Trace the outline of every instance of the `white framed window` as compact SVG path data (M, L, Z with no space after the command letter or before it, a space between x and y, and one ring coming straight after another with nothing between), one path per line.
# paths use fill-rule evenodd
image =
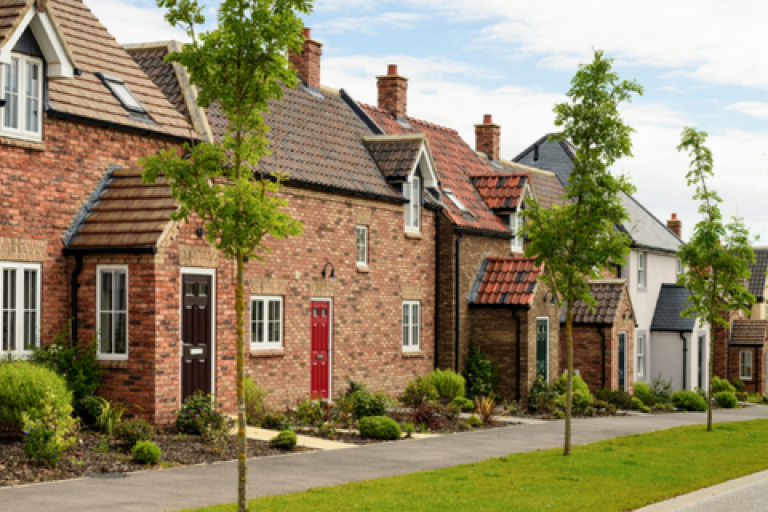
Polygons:
M683 273L682 261L679 259L677 259L676 262L676 271L677 275Z
M411 179L403 184L403 195L410 202L406 204L405 219L405 231L418 232L420 227L420 207L421 209L420 178L417 176L412 176Z
M251 350L276 349L282 348L283 318L283 298L279 296L251 296Z
M97 329L99 337L98 358L105 360L127 360L129 335L128 328L128 267L124 265L98 265L97 270Z
M96 74L109 89L127 111L139 114L146 114L146 110L140 102L130 90L121 78L103 73L98 73Z
M358 266L367 266L368 262L367 258L368 254L368 226L356 226L356 261Z
M41 264L34 264L10 262L0 262L0 357L22 358L31 354L33 349L39 347L40 318Z
M638 267L637 271L638 287L642 288L646 287L646 252L638 252Z
M0 66L0 98L5 99L5 106L0 109L0 134L26 139L41 140L42 134L43 65L41 60L23 55L13 55L10 65Z
M443 188L444 195L463 213L468 212L468 210L464 204L458 199L451 189Z
M645 349L646 344L645 341L645 335L640 333L637 337L637 376L642 378L645 374L645 356L646 358Z
M402 322L403 336L403 351L406 352L420 351L420 301L403 301L403 318Z
M523 250L524 244L524 237L519 235L518 231L522 226L522 218L517 214L509 214L508 227L512 231L513 237L511 241L511 250L515 252L519 252Z
M752 380L753 374L753 352L750 350L744 350L740 351L739 366L739 376L741 380Z

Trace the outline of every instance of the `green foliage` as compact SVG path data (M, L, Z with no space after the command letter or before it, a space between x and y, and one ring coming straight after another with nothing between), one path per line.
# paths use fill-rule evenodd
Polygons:
M496 405L495 400L492 396L484 397L475 396L476 413L484 424L488 424L495 423L496 419Z
M133 460L140 464L155 464L160 461L162 454L161 450L153 441L140 441L132 447L131 453Z
M657 398L651 387L647 382L639 381L634 384L634 397L638 398L645 406L651 407L655 405L657 401Z
M494 394L499 381L499 374L498 365L474 343L470 343L468 352L465 359L464 367L462 374L465 379L465 396L470 399L474 399L477 396L488 396Z
M464 397L465 393L465 378L451 370L446 370L434 369L428 378L433 385L443 403L448 403L457 398Z
M475 406L473 401L467 398L463 397L456 397L451 401L449 405L456 407L464 412L474 410Z
M622 390L612 390L608 388L601 389L595 395L598 400L608 402L613 404L619 408L624 409L631 409L631 395Z
M402 425L402 429L405 433L408 438L411 438L414 432L415 432L415 428L413 424L409 422L404 422Z
M135 418L120 422L115 430L115 437L126 443L128 447L132 447L140 441L151 441L155 439L156 433L154 426L142 418Z
M202 434L201 427L211 417L216 414L213 397L200 391L187 397L180 410L176 411L177 417L176 423L180 431L190 434Z
M725 391L719 391L721 392L714 393L714 397L716 405L721 408L738 408L738 401L736 396L733 392Z
M323 423L324 415L323 400L314 400L309 396L298 402L296 408L296 419L303 424L316 427L321 425Z
M657 376L652 379L651 387L654 395L656 397L657 401L663 404L668 404L672 397L673 392L672 388L673 378L671 377L667 380L663 379L661 372Z
M360 435L365 438L388 440L396 440L401 438L401 430L398 424L390 418L383 416L377 416L375 417L367 417L360 420Z
M728 380L719 378L717 375L712 378L711 385L712 393L715 394L722 392L736 393L736 388Z
M87 397L86 401L95 403L97 405L96 409L99 413L96 419L96 424L102 431L108 435L113 435L115 429L120 422L127 408L118 402L111 402L103 397Z
M736 392L735 395L738 401L745 402L749 399L749 394L745 392Z
M671 402L676 408L688 411L703 411L707 410L707 405L706 400L702 398L699 394L694 391L688 390L682 390L674 393L672 396Z
M651 412L651 408L648 406L643 405L642 407L641 405L640 411L644 413L649 413Z
M23 430L25 421L24 413L33 421L46 415L46 405L51 405L58 411L71 410L72 402L72 394L68 389L64 379L48 368L23 361L17 361L0 364L0 426Z
M565 413L561 410L557 410L554 412L554 416L558 419L562 419L565 417Z
M272 446L279 447L285 449L293 449L297 444L298 440L297 436L293 431L289 430L283 430L276 436L269 440Z
M34 363L45 366L55 372L66 380L67 388L73 393L73 405L75 413L87 424L94 424L99 414L98 405L90 400L100 388L101 377L105 370L99 366L97 356L97 348L98 340L94 339L91 344L73 343L69 336L71 320L60 331L54 334L54 338L51 344L42 348L34 349L31 359Z
M595 398L590 391L588 386L581 376L573 376L572 381L572 402L573 406L576 410L583 411L592 404ZM565 405L567 380L567 372L564 372L555 384L555 389L561 394L556 401L560 407L564 409Z
M96 447L93 449L98 453L106 453L108 452L110 447L108 438L106 436L102 435L99 440Z
M263 415L261 422L261 428L273 430L281 430L287 427L289 423L288 419L283 414L275 412L268 412Z
M73 407L67 403L61 403L53 394L49 393L41 411L35 411L36 416L32 418L26 413L22 413L24 425L24 443L23 448L25 455L29 458L48 465L55 466L66 449L77 441L78 421L72 417Z
M468 417L466 421L468 426L473 428L477 428L483 424L483 420L481 418L474 414L472 414L472 415Z
M439 397L438 392L429 377L420 376L409 382L399 400L403 405L411 407L416 407L425 401L436 401Z
M246 418L247 423L251 425L255 425L259 423L260 419L264 412L264 399L266 395L266 391L262 387L257 385L250 377L246 377L244 382L245 386L245 396Z
M373 393L365 389L362 389L353 393L351 397L353 405L354 416L359 419L371 416L379 416L383 415L386 409L392 401L392 397L380 391Z
M640 399L636 397L632 397L630 401L630 408L633 410L640 410L644 407L646 407L641 399Z
M735 389L735 391L740 393L745 392L746 387L744 381L737 377L731 379L731 383Z
M617 411L617 406L609 402L601 400L595 400L591 406L595 409L605 409L606 412L611 415L615 415Z
M536 379L528 395L528 405L530 410L537 410L541 412L553 412L555 409L555 401L559 398L559 393L556 386L550 386L540 374Z
M590 394L590 390L588 386L581 376L574 375L572 381L572 389L574 392L581 391L587 394ZM554 386L560 394L565 394L566 390L567 382L567 372L563 372L563 373L560 377L556 382Z

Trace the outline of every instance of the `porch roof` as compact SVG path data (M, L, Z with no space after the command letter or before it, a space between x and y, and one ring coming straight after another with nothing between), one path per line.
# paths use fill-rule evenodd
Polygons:
M538 284L537 279L544 268L535 266L535 258L497 257L486 257L481 265L469 297L469 305L529 306L532 302Z
M734 320L732 326L732 332L730 342L731 345L740 345L763 346L766 342L766 336L768 329L768 320L762 320L744 319L742 320Z
M573 323L578 324L601 325L613 325L618 319L617 317L626 286L625 280L603 280L590 283L590 288L593 298L598 302L592 311L584 301L576 301L573 306ZM560 323L564 324L566 320L566 305L563 306L560 317ZM633 316L634 314L630 303L630 310Z

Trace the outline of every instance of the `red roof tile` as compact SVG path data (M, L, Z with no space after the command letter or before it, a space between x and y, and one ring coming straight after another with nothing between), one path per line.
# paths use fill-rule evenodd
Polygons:
M484 175L476 175L470 178L480 194L492 210L516 211L522 199L526 184L529 184L531 178L530 173L518 174L513 174L491 173Z
M535 258L497 257L488 257L482 263L475 282L470 298L470 303L477 305L531 305L537 284L537 279L543 268L535 266Z
M407 121L407 125L401 124L388 111L361 103L361 106L366 112L386 134L413 133L425 133L429 140L429 144L444 188L450 189L468 210L470 215L464 215L460 209L449 200L443 201L446 211L456 226L496 232L509 233L509 229L491 210L470 181L470 176L488 174L488 168L486 164L459 135L457 131L441 126L409 117L401 118Z

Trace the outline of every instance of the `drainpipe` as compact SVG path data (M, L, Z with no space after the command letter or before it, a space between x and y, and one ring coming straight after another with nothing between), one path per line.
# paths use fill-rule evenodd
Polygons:
M521 390L521 335L520 320L518 312L516 308L512 308L512 315L515 320L516 326L516 400L519 404L522 395Z
M687 353L688 351L687 340L682 330L678 333L680 337L683 341L683 390L687 389Z
M437 211L435 215L435 227L436 231L435 238L435 293L434 316L434 352L434 368L437 369L439 364L439 339L438 334L440 294L440 259L439 255L440 251L440 223L441 211Z
M460 311L460 301L459 296L460 292L459 279L460 272L459 268L460 262L460 243L463 239L464 234L459 232L459 236L456 240L455 245L455 310L454 334L455 338L454 343L454 371L459 374L459 354L460 350L459 335L460 321L459 317Z
M75 253L75 266L72 272L71 279L71 310L72 326L71 328L73 345L78 343L78 291L79 287L78 278L82 270L83 254Z
M602 385L601 389L606 389L606 338L605 333L602 327L598 327L597 330L598 333L601 337L601 364L602 366L601 371L602 381Z

